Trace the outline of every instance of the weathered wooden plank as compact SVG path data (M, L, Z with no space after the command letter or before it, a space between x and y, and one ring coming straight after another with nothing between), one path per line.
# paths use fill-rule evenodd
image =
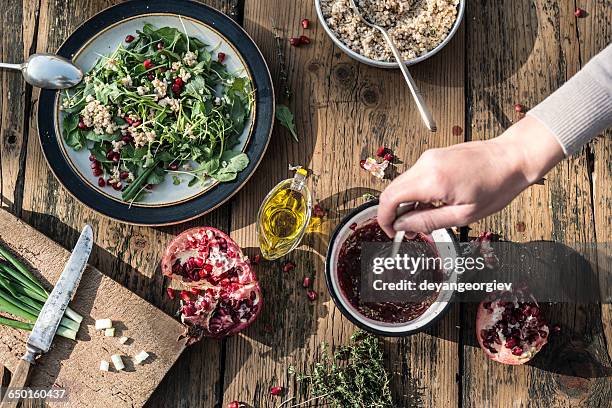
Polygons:
M360 198L367 189L382 190L386 183L375 180L359 168L359 161L383 144L394 149L403 163L397 167L402 172L427 148L460 142L464 137L452 135L452 126L464 126L463 86L463 33L459 34L439 56L414 68L413 72L434 112L441 131L432 135L424 128L400 72L375 69L353 61L336 48L317 21L313 2L283 2L268 0L246 1L244 24L259 46L269 64L275 81L280 77L279 61L272 32L272 19L280 30L290 84L294 94L291 100L282 99L295 113L300 142L294 143L284 129L276 127L268 152L253 179L238 196L232 209L232 234L242 246L256 248L255 221L258 208L266 192L282 179L290 176L288 164L308 166L315 174L309 183L318 202L330 209L331 216L323 225L320 232L307 235L301 247L288 256L299 265L293 273L281 273L281 262L261 264L256 270L265 290L266 307L257 323L242 335L228 341L224 384L227 388L224 401L240 400L253 406L276 406L283 398L269 396L269 387L277 385L288 387L288 395L304 401L307 395L298 395L296 385L285 369L291 364L301 371L311 364L321 342L337 345L347 341L354 328L333 305L325 287L323 271L323 258L332 229L346 211L364 201ZM397 406L454 406L458 405L457 315L452 311L441 323L427 333L400 340L384 340L389 365L395 374L393 384ZM315 287L320 296L316 302L309 302L301 285L303 276L312 271L315 275ZM312 38L312 44L299 48L290 47L286 38L304 33ZM313 25L306 31L299 26L302 18L309 18Z
M513 107L516 102L529 107L538 103L573 75L580 67L580 56L573 2L532 1L496 2L477 1L468 3L468 50L469 108L471 123L471 139L490 139L500 134L518 118ZM477 345L474 330L475 308L471 304L464 318L464 351L463 406L540 406L545 400L547 406L602 406L609 400L609 381L594 372L609 363L601 331L602 315L594 305L561 305L547 318L554 323L561 323L562 335L552 338L550 343L529 365L516 367L503 366L487 359ZM592 242L595 238L587 155L583 152L558 165L547 177L545 185L535 185L523 193L505 210L473 226L476 231L490 230L509 240L518 241L552 240L563 243ZM592 24L590 36L602 36L602 25ZM579 366L570 363L570 353L583 363Z
M609 227L612 223L612 189L610 185L612 181L612 130L610 128L591 143L588 151L589 163L589 168L592 184L596 239L599 244L605 246L604 254L610 255L612 239L612 232ZM612 3L608 1L578 1L576 5L587 11L587 16L577 21L578 34L580 49L581 63L584 64L612 41ZM606 341L608 356L612 356L612 305L603 303L601 310L604 337Z
M0 193L2 197L1 207L15 213L19 213L22 199L21 195L23 180L23 163L25 158L27 134L24 138L24 129L28 124L23 115L29 113L32 88L23 81L21 73L17 71L1 70L0 75L2 94L0 98ZM3 3L3 11L0 17L0 60L5 62L22 63L30 53L35 36L38 10L38 2L23 2L19 0L11 0Z
M150 228L125 225L102 217L83 206L66 192L50 172L39 146L34 110L29 119L31 128L29 136L23 205L23 217L27 222L64 246L73 240L83 223L88 222L94 227L97 244L92 254L91 263L102 271L169 313L173 313L179 305L168 300L164 296L166 283L159 270L159 261L165 245L174 235L191 226L198 225L213 225L226 231L229 226L229 206L224 206L210 215L179 226L158 228ZM214 384L219 383L221 343L205 341L186 351L169 373L150 401L151 406L167 406L212 407L220 397ZM37 51L54 51L79 24L99 11L119 1L76 1L42 0ZM220 9L240 14L236 1L215 0L208 3ZM38 99L36 91L33 100Z

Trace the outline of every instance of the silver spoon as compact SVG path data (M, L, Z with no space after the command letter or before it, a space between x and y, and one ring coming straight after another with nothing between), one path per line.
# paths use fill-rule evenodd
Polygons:
M357 0L350 0L350 4L355 13L356 13L365 24L372 28L374 28L381 32L392 52L407 83L413 97L416 103L421 116L426 126L430 131L435 132L437 131L437 127L430 110L426 104L422 95L403 60L402 56L389 35L386 30L382 27L367 20L361 12L355 1Z
M78 84L83 79L83 72L70 61L60 56L46 53L38 53L30 56L27 61L21 64L0 63L0 68L14 69L22 71L25 80L30 84L39 88L52 89L62 89L69 88Z

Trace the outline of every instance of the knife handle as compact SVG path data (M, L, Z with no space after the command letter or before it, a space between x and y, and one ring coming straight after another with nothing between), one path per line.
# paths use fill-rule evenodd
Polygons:
M16 369L12 374L11 380L9 385L9 389L14 388L24 388L27 384L30 372L30 369L33 364L33 360L22 358L24 359L20 359ZM19 405L20 399L9 399L7 396L9 391L7 390L3 400L0 404L0 408L15 408Z

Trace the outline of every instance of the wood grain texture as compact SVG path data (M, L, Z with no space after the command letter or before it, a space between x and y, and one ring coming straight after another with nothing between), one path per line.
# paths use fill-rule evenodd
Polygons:
M0 75L0 81L2 92L0 99L0 192L2 196L1 207L19 213L21 205L23 184L23 173L27 139L24 135L28 122L26 117L30 111L32 87L25 84L19 71L1 70ZM0 60L4 62L19 63L24 62L31 51L37 28L36 23L38 8L38 2L22 2L22 0L8 0L2 3L2 11L0 15Z
M253 248L257 246L254 221L259 207L267 191L284 178L290 177L289 164L306 166L315 173L310 182L316 202L329 209L330 215L319 232L308 234L299 248L289 256L297 265L295 271L285 275L281 271L282 262L264 262L256 268L265 292L266 307L253 327L240 336L227 341L224 405L233 400L240 400L255 406L275 406L286 398L296 396L295 403L307 399L286 370L291 365L302 371L312 363L322 341L335 345L347 342L355 327L342 317L327 294L324 281L323 260L331 231L345 213L364 201L360 197L367 191L380 191L386 186L359 168L359 160L374 153L380 145L386 145L395 151L402 162L395 170L403 172L427 148L461 142L463 137L453 135L451 129L456 125L463 128L464 117L463 92L463 30L442 53L411 70L435 115L440 131L433 135L425 129L399 70L386 71L368 67L352 60L335 47L317 21L313 2L286 2L260 0L245 2L244 25L259 46L269 64L274 80L280 79L279 60L272 29L272 20L280 31L293 97L289 100L279 97L279 101L290 106L295 115L300 142L293 142L285 129L277 126L265 158L251 181L238 195L232 208L232 234L242 246ZM458 372L457 349L457 314L453 311L438 325L427 333L402 340L384 340L390 367L394 374L394 392L397 406L456 406L458 395L456 376ZM319 298L314 302L309 301L301 284L304 275L312 273ZM303 34L313 39L310 45L297 48L288 45L288 38ZM282 398L269 395L270 386L283 386L288 390ZM303 18L310 18L311 28L303 30L299 24Z
M184 331L181 324L94 268L88 267L84 273L74 298L70 306L84 318L76 342L59 337L55 339L50 351L40 358L32 368L29 384L33 387L63 387L69 395L71 406L80 407L119 406L142 406L180 355L184 348L184 341L177 341L178 336ZM3 245L22 257L28 268L49 290L59 277L69 256L69 252L33 228L4 211L0 211L0 237ZM25 342L29 333L5 326L0 326L0 361L14 373L25 350ZM94 328L95 320L109 318L113 321L117 336L127 336L132 339L124 345L119 344L116 337L106 337ZM110 361L111 354L120 354L126 366L125 371L104 373L99 370L99 362L103 359ZM135 366L131 358L142 350L147 351L150 356L144 365ZM64 406L61 402L49 405Z
M471 123L469 138L473 140L494 138L521 117L514 111L514 103L520 103L529 108L537 104L561 85L580 69L581 52L577 34L577 22L574 2L538 1L525 0L510 2L473 1L468 3L468 77L468 110ZM464 305L464 347L463 406L489 407L542 406L544 400L547 406L605 406L610 402L611 379L604 374L610 362L602 329L603 316L598 305L558 305L550 310L548 321L562 325L562 335L552 338L549 344L529 365L514 367L504 366L487 359L477 345L474 331L475 305ZM591 201L592 196L587 153L583 151L561 163L547 175L545 184L530 187L502 211L472 226L475 233L486 230L499 234L502 238L518 242L549 240L567 244L594 242L596 229ZM591 35L601 38L604 25L595 22L591 27ZM609 179L603 176L605 187L609 189Z
M600 251L609 261L612 251L612 231L610 227L612 223L612 188L610 184L612 177L612 129L608 129L590 143L587 154L592 186L592 193L596 240L601 247ZM577 20L577 32L580 48L581 65L585 64L602 49L612 42L612 1L601 1L589 0L587 1L578 1L576 5L587 11L589 17ZM607 348L607 355L612 357L612 304L602 304L601 311L603 330L603 339ZM612 273L609 262L604 261L600 267L601 274Z
M223 230L229 230L229 203L218 209L212 214L179 226L155 228L128 226L103 217L86 208L66 192L50 172L39 145L36 122L36 111L29 116L30 127L25 172L25 187L23 193L23 219L65 247L77 237L82 225L88 221L93 227L97 242L89 262L96 267L147 300L159 306L168 314L174 314L178 307L178 301L169 301L165 295L165 288L168 284L159 270L159 262L166 244L178 233L191 226L200 225L212 225ZM222 346L220 342L204 341L188 349L171 371L150 401L151 406L190 406L213 407L220 398L218 388L214 385L220 382ZM120 1L41 0L37 51L55 51L78 25L101 10ZM209 3L218 8L239 15L236 1L225 1L217 0ZM35 90L33 98L34 103L39 95Z

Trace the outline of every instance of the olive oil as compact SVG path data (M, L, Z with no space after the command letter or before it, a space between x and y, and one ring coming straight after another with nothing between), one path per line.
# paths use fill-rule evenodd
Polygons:
M276 185L267 195L259 210L257 226L257 230L260 248L264 258L271 260L277 259L287 254L299 244L309 223L311 214L311 194L306 184L307 171L303 169L297 169L294 178L285 180Z

